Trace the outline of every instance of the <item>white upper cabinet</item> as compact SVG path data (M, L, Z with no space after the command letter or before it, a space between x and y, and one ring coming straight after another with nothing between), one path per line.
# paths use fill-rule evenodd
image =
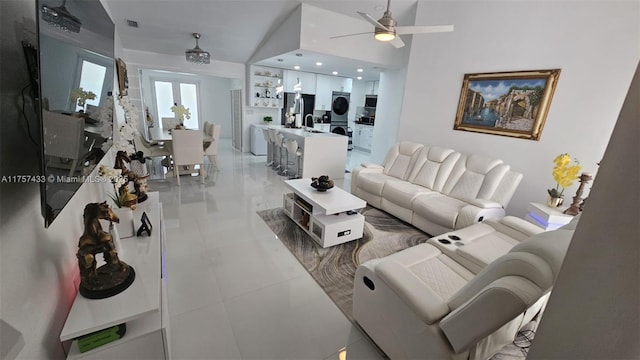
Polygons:
M285 80L285 92L295 92L294 87L300 79L302 87L302 94L316 94L316 74L312 73L296 71L286 70L284 72Z
M316 87L315 110L320 110L327 111L331 110L332 94L334 91L351 93L352 87L352 79L341 77L316 74Z
M373 81L367 81L366 91L366 95L378 95L378 91L379 81L377 80Z

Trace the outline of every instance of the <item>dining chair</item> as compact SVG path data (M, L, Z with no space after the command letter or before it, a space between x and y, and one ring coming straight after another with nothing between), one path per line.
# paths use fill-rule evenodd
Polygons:
M170 157L172 153L172 149L171 142L167 142L162 145L155 145L147 140L139 133L137 133L134 139L134 144L136 151L143 151L144 155L150 157L152 166L153 167L154 158L159 157Z
M199 172L201 177L201 181L204 185L205 180L204 165L203 134L201 131L191 130L172 130L172 140L173 156L174 170L179 187L180 185L180 170L181 166L200 165Z
M81 168L90 150L85 147L84 119L80 117L76 117L54 112L43 110L44 150L45 156L48 156L47 166L66 169L69 169L69 176L73 176L77 168Z
M161 118L162 128L165 129L175 129L179 122L177 118L171 117L163 117Z
M209 123L211 125L207 127L207 123L205 123L205 132L208 136L212 138L212 140L209 144L205 149L205 154L209 159L210 163L214 165L217 171L220 171L219 165L217 159L217 153L219 140L221 132L221 125L217 124Z

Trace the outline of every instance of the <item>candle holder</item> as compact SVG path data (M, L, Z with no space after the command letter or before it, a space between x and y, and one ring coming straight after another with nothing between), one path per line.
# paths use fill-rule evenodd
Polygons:
M568 215L572 215L574 216L578 214L582 211L581 203L583 199L582 194L584 190L584 186L594 177L589 173L582 173L579 179L580 184L576 192L576 194L573 198L573 203L563 213Z

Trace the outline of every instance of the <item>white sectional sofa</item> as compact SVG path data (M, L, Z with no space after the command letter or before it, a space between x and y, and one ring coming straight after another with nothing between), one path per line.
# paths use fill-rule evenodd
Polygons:
M556 279L577 223L577 217L570 223L557 231L545 232L528 227L524 220L507 218L475 224L467 228L434 237L427 242L379 259L370 260L357 268L354 281L353 302L353 317L374 342L392 359L488 359L505 345L512 342L518 330L535 316L543 306ZM460 250L466 248L467 254L460 254ZM538 233L528 238L530 232ZM440 240L449 240L444 245Z
M477 154L465 155L450 149L434 146L430 147L410 142L402 142L397 144L388 151L383 164L363 164L352 171L351 193L365 200L370 205L383 210L414 226L432 235L466 227L472 224L486 219L503 217L507 206L522 178L522 174L511 170L502 160L488 158Z

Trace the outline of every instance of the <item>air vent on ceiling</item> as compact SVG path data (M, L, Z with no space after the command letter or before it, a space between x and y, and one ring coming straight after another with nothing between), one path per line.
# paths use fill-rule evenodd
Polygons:
M138 28L138 22L133 20L126 19L126 21L127 25L134 28Z

